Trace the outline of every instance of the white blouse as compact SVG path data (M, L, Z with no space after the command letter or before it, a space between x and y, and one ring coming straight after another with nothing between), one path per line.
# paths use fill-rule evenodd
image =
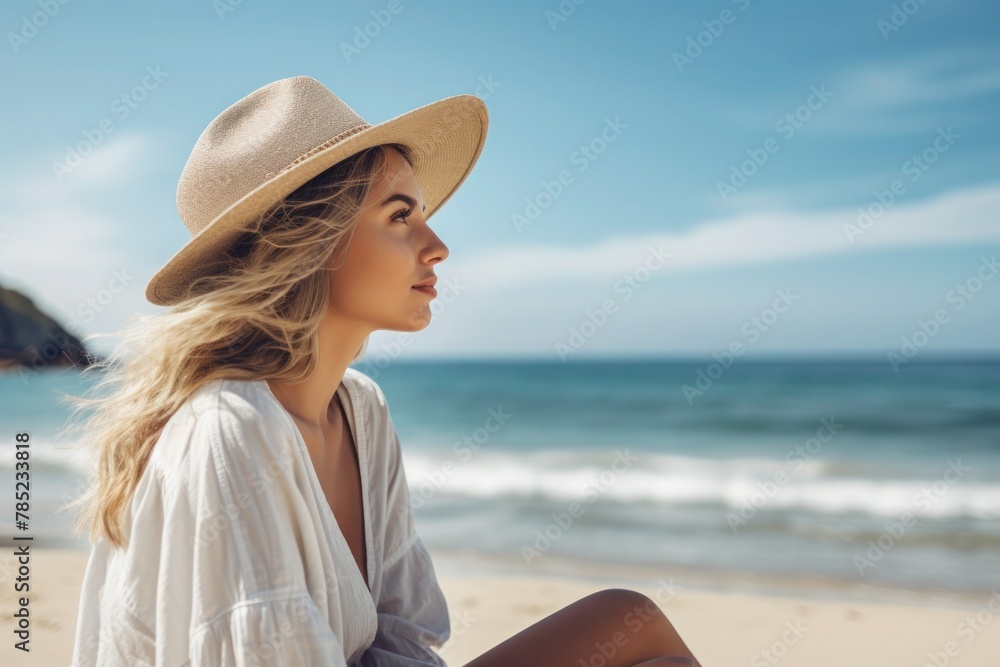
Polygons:
M197 666L248 667L252 665L368 667L447 665L436 652L450 637L449 613L428 552L416 532L399 442L383 392L373 379L350 367L337 390L355 438L360 466L369 590L325 496L298 427L264 381L215 380L202 387L167 422L140 481L122 527L130 542L127 550L112 549L105 539L93 545L83 580L73 658L73 667Z

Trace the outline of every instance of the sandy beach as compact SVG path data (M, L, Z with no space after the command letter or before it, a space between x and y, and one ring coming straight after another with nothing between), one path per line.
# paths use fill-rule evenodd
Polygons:
M438 576L449 603L453 637L440 651L451 667L458 667L534 622L584 596L605 588L622 587L639 591L656 600L706 667L733 665L804 667L867 665L883 667L955 666L960 667L996 667L1000 658L1000 593L906 604L845 596L789 595L719 591L689 584L684 578L665 573L657 577L591 576L582 569L566 577L554 573L514 574L469 559L433 554ZM87 558L85 550L31 549L31 651L29 655L13 648L14 611L17 607L13 585L16 575L10 550L0 557L0 601L2 605L0 664L9 667L20 665L70 666L78 605L78 594Z

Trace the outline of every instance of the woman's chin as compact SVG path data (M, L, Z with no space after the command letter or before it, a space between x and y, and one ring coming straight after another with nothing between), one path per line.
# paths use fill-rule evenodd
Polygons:
M432 319L432 314L429 305L415 311L407 318L405 322L400 322L398 326L393 327L394 330L408 332L415 332L420 331L427 327Z

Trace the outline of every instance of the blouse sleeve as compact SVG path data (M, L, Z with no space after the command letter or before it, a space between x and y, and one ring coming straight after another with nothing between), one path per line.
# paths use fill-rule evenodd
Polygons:
M380 667L427 666L446 667L446 661L430 648L439 648L450 638L450 624L446 601L437 583L430 556L419 537L415 536L411 545L391 563L387 563L378 608L378 626L375 639L362 658L362 667Z
M387 482L386 509L387 522L385 547L388 554L383 565L382 585L377 603L378 623L375 640L362 656L361 667L447 666L445 660L431 648L441 648L450 637L450 620L446 600L437 581L431 557L416 531L399 438L389 414L385 397L377 383L372 382L378 403L384 411L382 417L387 428L389 469Z
M276 595L260 600L249 600L234 606L203 626L192 635L190 653L192 667L205 666L242 667L252 665L287 666L322 665L326 667L346 667L341 644L308 594L285 596Z

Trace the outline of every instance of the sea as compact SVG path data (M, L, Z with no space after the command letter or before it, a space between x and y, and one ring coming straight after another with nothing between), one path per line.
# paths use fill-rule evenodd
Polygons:
M417 530L431 551L521 572L588 571L609 574L636 572L756 589L813 591L850 588L920 596L979 595L1000 587L1000 359L922 360L894 366L884 359L739 359L725 367L715 360L491 361L362 361L353 366L376 380L386 395L393 424L399 434ZM0 375L0 466L7 506L0 513L0 535L14 535L15 434L31 434L30 531L38 545L88 548L87 539L71 532L71 514L61 508L84 488L91 459L59 434L70 414L58 393L79 394L90 384L76 370Z

